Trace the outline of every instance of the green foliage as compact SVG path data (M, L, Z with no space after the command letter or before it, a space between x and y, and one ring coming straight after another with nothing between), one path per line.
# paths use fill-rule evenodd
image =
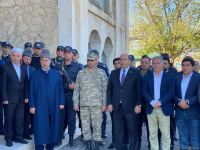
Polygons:
M172 59L173 60L182 54L188 53L192 51L200 51L200 0L135 0L134 11L133 10L134 15L129 16L134 20L130 27L130 40L137 40L139 45L135 53L135 54L140 56L144 54L150 54L154 52L160 53L165 52L169 53Z

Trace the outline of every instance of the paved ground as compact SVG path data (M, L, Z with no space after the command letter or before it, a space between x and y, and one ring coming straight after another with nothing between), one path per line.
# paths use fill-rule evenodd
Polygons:
M63 141L63 145L62 145L54 150L83 150L85 149L85 145L84 144L81 140L80 135L80 130L81 129L77 128L75 138L77 139L74 142L74 147L71 148L67 143L68 143L68 136L66 132L65 137L66 137ZM34 147L33 140L30 140L29 143L24 145L16 143L12 143L14 144L12 148L9 148L5 146L5 143L3 139L3 136L0 136L0 150L34 150ZM109 112L107 115L108 120L107 121L107 132L108 138L104 139L105 144L106 143L105 147L101 147L100 150L108 150L107 148L111 142L111 136L112 138L111 129L111 122ZM143 132L144 130L142 137L142 141L141 150L148 150L147 145L146 128L144 123L143 128ZM178 143L176 140L175 145L176 145L175 150L179 150L178 147ZM79 138L76 138L77 137Z
M100 150L108 150L108 148L107 148L111 142L111 136L112 138L111 129L111 123L110 116L111 115L107 114L108 121L107 122L107 130L108 138L104 139L104 141L106 144L106 146L105 147L101 147ZM60 150L84 150L85 148L85 146L83 142L82 142L80 137L76 139L74 143L74 147L70 148L72 147L69 147L69 145L67 145L61 148L63 149ZM144 133L143 131L142 141L141 150L148 150L147 145L148 145L147 142L146 131L145 133L146 129L145 124L143 125L143 129ZM176 143L175 146L176 144L175 150L178 150L178 142L176 142Z

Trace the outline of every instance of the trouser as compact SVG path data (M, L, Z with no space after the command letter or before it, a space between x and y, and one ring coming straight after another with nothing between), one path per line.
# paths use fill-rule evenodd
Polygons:
M101 106L81 106L80 109L81 114L80 112L82 123L82 132L84 137L84 141L88 141L93 139L98 142L102 141L101 134L101 129L102 117ZM91 130L92 127L92 132Z
M125 150L130 149L128 150L134 150L136 149L136 145L138 140L138 129L139 119L139 115L134 113L134 111L130 112L124 112L124 111L121 104L118 109L118 111L113 111L114 128L115 142L115 148L118 150ZM129 144L129 148L125 137L126 137L126 131L128 134Z
M146 126L147 137L148 145L148 147L150 147L149 134L149 129L147 117L145 110L144 106L143 108L142 106L142 110L140 114L138 115L140 115L138 129L138 135L139 139L138 137L137 148L135 149L140 150L141 146L142 138L142 127L144 122Z
M147 115L149 126L150 137L149 137L151 148L151 150L159 150L158 133L158 129L160 129L162 136L161 135L162 150L169 150L170 148L170 141L171 143L170 134L170 116L165 116L160 107L159 109L153 109L152 113Z
M13 136L13 133L15 133L15 139L22 139L23 137L24 120L24 105L23 103L15 102L13 103L12 103L4 105L5 121L5 139L12 140Z
M103 112L102 115L102 133L101 131L102 136L106 135L106 127L107 117L106 112Z
M69 135L73 135L75 133L76 125L76 113L73 108L72 98L73 94L74 93L65 93L65 107L64 111L65 109L64 118L64 132L65 130L68 126L68 133Z
M33 127L32 128L33 124L33 116L30 112L30 110L29 103L26 103L24 107L24 130L23 135L26 136L30 136L31 134L31 130Z
M200 120L188 120L184 118L177 120L177 125L179 134L179 138L180 148L183 149L188 149L189 145L189 143L192 149L193 150L195 150L200 149Z
M0 104L0 132L3 132L4 129L3 124L3 107L1 103Z

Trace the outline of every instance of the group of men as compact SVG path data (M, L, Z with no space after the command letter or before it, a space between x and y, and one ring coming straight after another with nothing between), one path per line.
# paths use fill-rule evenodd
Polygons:
M24 139L32 139L30 135L34 133L35 139L36 149L42 149L42 144L51 144L47 147L51 149L54 145L58 146L62 144L62 139L66 137L64 133L67 127L68 129L69 139L69 143L72 148L73 144L73 138L76 127L76 112L79 117L79 127L82 128L81 123L80 112L74 110L73 100L72 99L76 78L79 71L83 68L82 64L78 63L79 55L78 51L69 46L58 46L56 51L57 57L52 59L49 51L45 49L45 44L42 42L35 42L33 46L30 42L24 44L24 50L19 48L14 48L9 42L5 41L0 43L0 49L2 49L2 59L0 60L1 70L1 79L2 85L0 94L2 103L0 111L0 134L6 135L5 136L6 145L10 147L13 145L12 141L24 144L29 143ZM54 126L59 129L58 138L52 142L52 140L58 135L53 132L54 138L51 135L47 136L50 131L47 123L44 122L45 115L45 109L51 114L47 108L48 107L55 104L42 103L34 102L40 97L43 99L47 98L50 103L52 103L50 99L54 97L49 93L55 93L56 90L54 90L48 87L57 88L56 86L51 85L50 81L52 82L57 77L45 76L46 79L38 79L43 76L43 71L48 72L48 74L53 74L49 69L53 70L57 70L62 78L61 79L62 87L58 87L60 90L58 91L57 96L60 95L60 99L62 105L59 111L59 115L57 116L52 109L53 118L59 118L58 124ZM104 111L101 126L101 138L106 138L106 114ZM98 67L105 71L107 77L109 70L105 64L98 62ZM40 107L41 111L35 111L36 107ZM49 117L49 120L52 124L52 121ZM98 51L94 50L97 55ZM37 126L41 126L38 130ZM46 58L48 60L42 60ZM38 115L40 119L38 121ZM87 68L86 64L85 68Z
M189 56L184 57L181 63L182 67L181 73L171 66L169 55L164 53L151 59L146 55L142 56L139 67L135 66L135 57L126 53L121 54L120 57L113 60L114 69L110 75L107 66L99 61L99 54L97 50L92 50L87 53L87 64L84 66L78 62L79 55L77 50L69 46L58 46L56 51L57 57L53 59L49 51L42 42L35 42L32 49L32 43L26 43L23 50L19 48L13 48L9 42L2 42L2 55L0 75L1 89L0 96L2 103L0 111L0 133L5 135L6 146L12 146L12 141L25 144L28 142L24 139L31 139L31 134L34 133L35 147L36 150L45 149L54 149L54 146L61 144L64 137L64 132L68 127L69 143L72 148L73 140L76 127L76 113L79 117L79 124L82 130L82 137L86 144L85 150L98 150L103 143L102 139L106 137L106 111L110 112L112 123L112 142L109 148L114 148L118 150L139 150L141 146L142 128L143 122L145 122L147 131L148 145L149 149L154 150L167 150L174 149L174 141L176 138L176 127L178 128L180 149L200 149L200 86L199 64Z

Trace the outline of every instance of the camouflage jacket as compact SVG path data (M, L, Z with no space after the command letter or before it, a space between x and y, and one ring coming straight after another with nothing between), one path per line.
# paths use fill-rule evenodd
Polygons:
M96 67L92 70L90 70L86 67L78 73L75 85L75 87L73 95L73 99L74 105L87 106L99 106L106 105L106 97L107 81L107 77L104 71L103 70Z

